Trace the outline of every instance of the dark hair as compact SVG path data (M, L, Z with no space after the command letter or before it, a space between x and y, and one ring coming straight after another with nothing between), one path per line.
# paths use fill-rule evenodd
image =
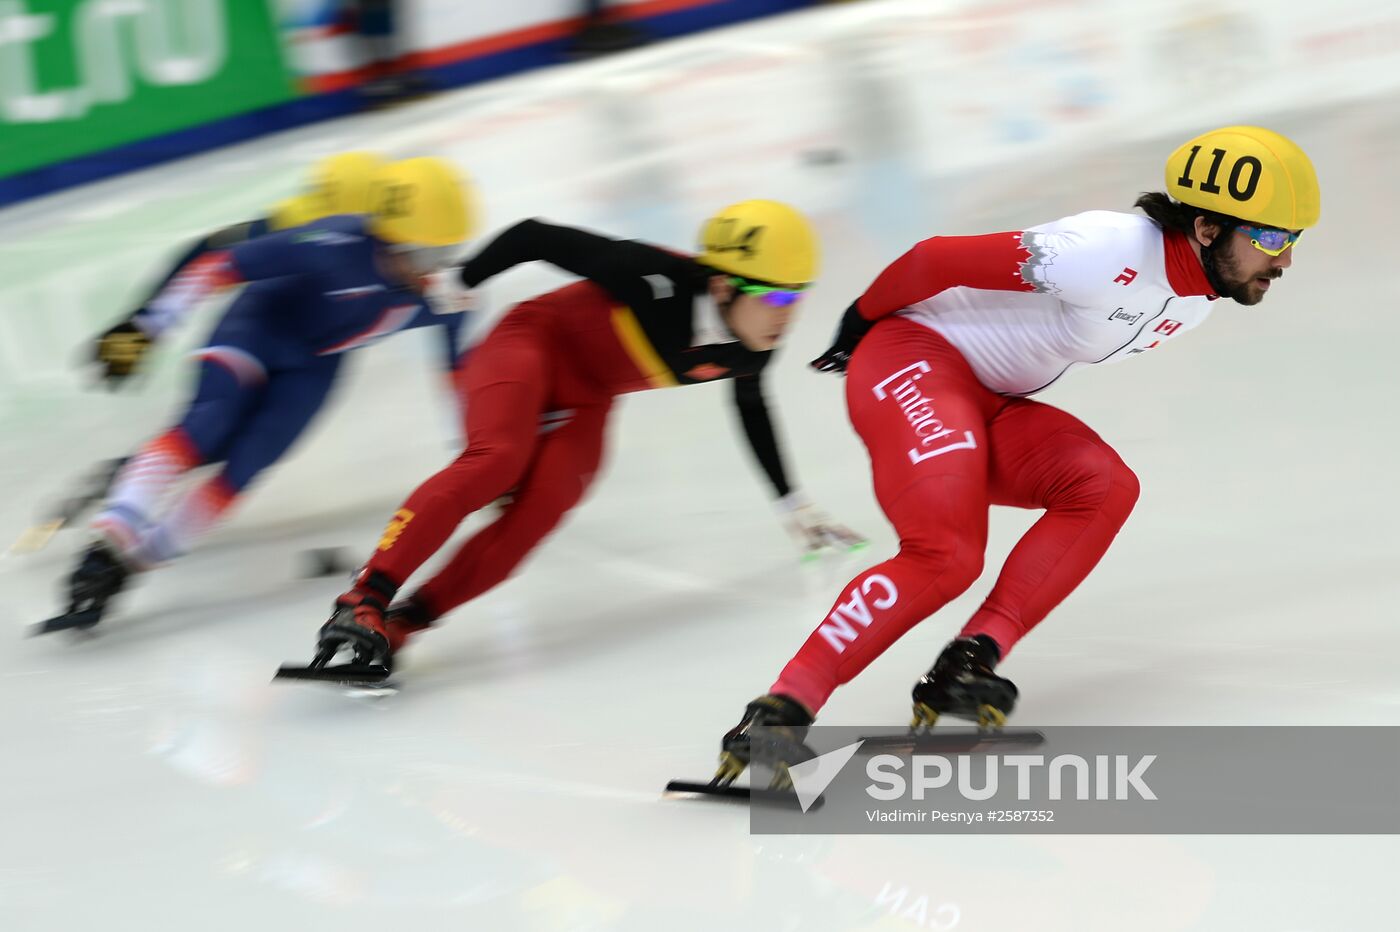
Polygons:
M1194 236L1194 220L1199 215L1208 223L1219 227L1222 233L1229 231L1243 222L1231 216L1175 201L1163 192L1145 192L1135 201L1134 206L1144 211L1150 219L1166 229L1176 230L1190 236Z

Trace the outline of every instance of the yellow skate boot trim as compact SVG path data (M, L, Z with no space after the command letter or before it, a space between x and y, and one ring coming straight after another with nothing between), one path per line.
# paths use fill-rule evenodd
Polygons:
M747 763L731 752L726 751L721 753L720 764L712 781L721 786L727 786L740 776L747 767Z
M922 727L927 728L933 727L939 719L939 712L924 703L915 703L913 707L913 719L910 726L912 730L918 730Z
M978 713L978 721L979 727L998 731L1006 725L1007 717L1003 711L989 704L979 706Z

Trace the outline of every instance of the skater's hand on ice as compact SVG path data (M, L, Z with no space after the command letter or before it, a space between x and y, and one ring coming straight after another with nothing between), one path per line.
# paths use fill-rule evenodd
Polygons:
M775 503L775 507L791 537L801 550L803 560L815 558L824 550L829 548L840 551L853 551L869 543L865 538L833 519L799 492L791 492Z
M109 387L114 387L135 374L152 345L151 337L129 319L119 323L102 334L95 340L94 357L100 368L100 378Z

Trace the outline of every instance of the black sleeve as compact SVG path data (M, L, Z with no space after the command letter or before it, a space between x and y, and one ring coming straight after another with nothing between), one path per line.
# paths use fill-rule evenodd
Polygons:
M621 241L584 230L529 219L510 227L495 238L460 267L461 280L466 287L473 288L490 278L517 265L533 261L547 262L565 271L597 283L625 302L631 300L645 272L637 260L645 254L664 255L661 250L632 241Z
M189 264L210 251L225 249L249 240L268 232L269 225L266 220L261 219L235 224L218 230L191 245L147 294L137 309L137 313L144 309L149 302L162 292L171 281Z
M760 374L733 378L735 400L745 434L756 458L771 482L779 498L787 495L791 490L788 484L772 421L764 398Z

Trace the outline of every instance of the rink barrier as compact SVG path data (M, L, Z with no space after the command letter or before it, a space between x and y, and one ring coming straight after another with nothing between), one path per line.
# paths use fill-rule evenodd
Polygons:
M357 112L363 105L355 90L366 76L362 68L343 72L303 76L298 80L304 96L26 170L0 179L0 207L50 193L277 132ZM448 89L564 62L567 45L581 20L568 18L416 52L404 57L405 69L424 77L438 89ZM806 7L817 0L643 0L620 8L620 16L658 38L670 38Z

